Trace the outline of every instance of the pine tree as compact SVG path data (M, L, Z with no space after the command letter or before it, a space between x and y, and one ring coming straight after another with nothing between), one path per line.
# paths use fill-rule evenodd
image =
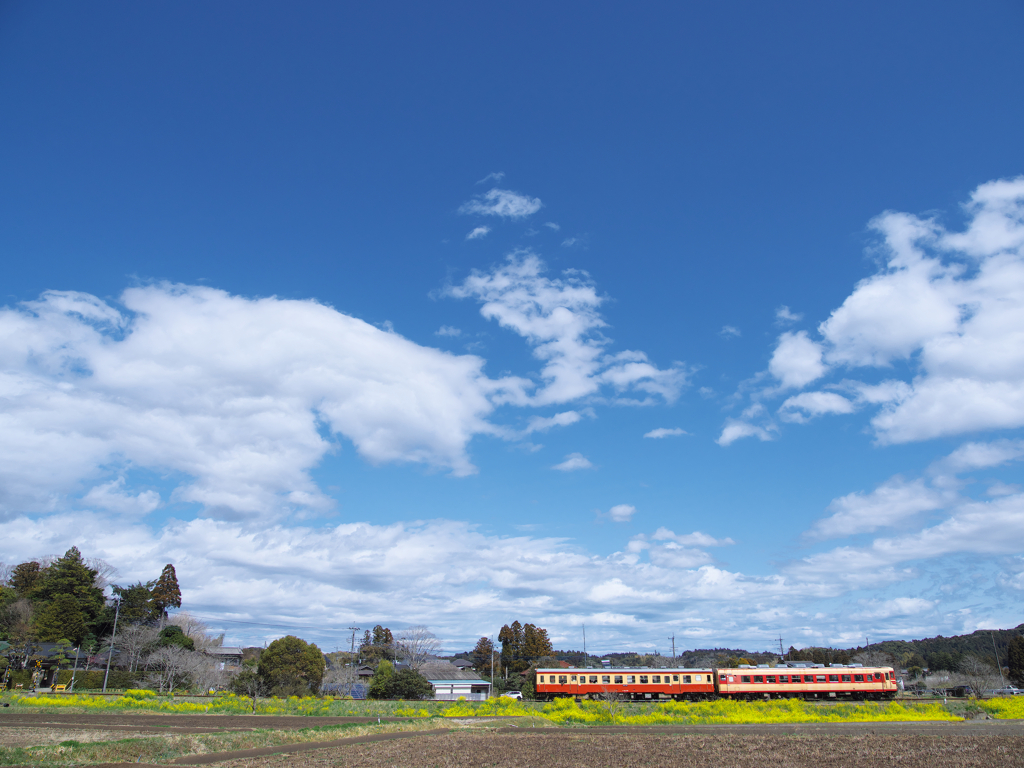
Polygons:
M166 616L167 609L171 607L180 608L181 604L181 595L173 564L167 564L163 569L160 576L152 590L152 603L154 612L162 619Z
M10 585L15 591L18 597L27 598L31 596L35 588L38 584L44 572L39 563L34 561L29 561L15 566L12 573L10 581Z
M85 622L90 623L96 619L104 605L103 591L95 585L97 571L88 567L77 547L72 547L60 558L50 565L32 591L32 599L41 602L50 602L59 596L67 596L74 599Z
M47 604L45 608L38 614L35 624L36 635L42 642L56 642L63 639L67 640L76 646L80 644L87 634L88 630L78 603L71 595L62 594L57 596Z

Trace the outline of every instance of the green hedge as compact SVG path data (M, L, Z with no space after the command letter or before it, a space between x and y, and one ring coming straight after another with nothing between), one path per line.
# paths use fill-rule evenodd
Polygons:
M107 683L107 689L126 689L136 687L145 680L145 672L139 671L133 672L111 669ZM75 690L83 690L102 689L105 670L84 672L80 670L75 675ZM73 670L61 670L58 675L58 684L70 685Z

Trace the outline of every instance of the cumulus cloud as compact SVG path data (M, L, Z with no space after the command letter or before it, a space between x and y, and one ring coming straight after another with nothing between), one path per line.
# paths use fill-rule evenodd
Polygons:
M796 322L798 322L803 319L803 313L793 313L788 306L783 305L776 309L775 315L777 323L781 325Z
M481 314L524 337L534 349L534 356L544 363L541 376L546 384L529 400L536 405L560 403L597 394L603 385L609 385L621 395L635 395L617 400L629 404L647 404L657 401L674 402L687 379L687 371L678 363L667 369L660 369L651 363L642 351L625 351L611 356L604 349L611 342L599 332L607 326L598 309L604 300L586 273L568 269L561 278L546 277L544 263L530 251L516 251L505 262L487 273L474 271L462 284L448 288L448 294L457 298L472 298L481 302Z
M839 394L819 391L803 393L788 398L779 409L779 417L785 421L802 423L813 417L828 414L843 414L852 413L855 408L854 403Z
M806 331L783 333L778 340L777 345L769 364L769 372L779 381L782 388L800 388L814 381L824 375L826 368L822 360L823 351L820 344L810 339Z
M769 441L773 439L773 435L765 428L745 421L734 419L728 419L724 427L721 434L716 441L720 446L727 447L737 440L747 437L756 437L762 441Z
M524 218L537 212L543 206L540 198L531 198L509 190L495 188L465 203L458 210L463 214L491 215L514 219Z
M812 539L832 539L899 525L905 520L921 513L943 507L946 501L942 493L927 487L921 479L908 483L897 476L868 494L858 492L849 494L833 501L829 507L832 515L816 522L807 535Z
M686 431L680 428L657 428L644 434L643 437L648 438L659 439L672 436L679 436L688 434Z
M82 498L82 504L86 506L128 515L143 516L157 509L161 503L161 498L158 492L151 490L144 491L134 495L124 492L125 480L122 476L113 481L93 487Z
M565 472L593 468L593 464L580 453L576 452L567 455L564 461L552 467L553 469Z
M491 228L487 226L478 226L466 235L466 240L471 240L483 238L491 231Z
M446 337L457 337L463 333L458 327L443 325L435 333L435 335Z
M626 504L620 504L611 507L608 513L608 517L615 522L629 522L635 514L637 510L634 506Z
M739 329L731 325L724 325L720 331L719 334L724 337L728 338L733 337L739 337L742 335Z
M120 311L92 296L71 292L47 292L38 301L0 310L0 391L6 404L0 416L0 507L6 511L55 509L61 496L81 492L83 483L121 464L177 472L189 478L174 490L172 500L201 504L210 514L279 515L302 509L324 511L332 505L308 475L333 444L319 429L350 441L371 462L416 462L464 476L475 471L465 451L472 436L497 432L487 419L494 407L491 398L522 397L523 380L490 380L482 373L483 359L427 348L312 301L240 298L211 288L159 284L125 291ZM93 494L113 503L110 489ZM134 502L146 507L148 496Z

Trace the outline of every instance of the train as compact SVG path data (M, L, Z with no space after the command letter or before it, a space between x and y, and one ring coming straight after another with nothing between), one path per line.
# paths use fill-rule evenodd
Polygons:
M899 687L893 667L865 667L859 664L825 665L806 662L783 662L776 666L760 665L741 665L737 668L604 668L600 669L550 668L536 670L535 694L537 699L548 700L563 697L599 699L609 698L634 701L675 700L697 701L717 699L760 700L783 698L798 698L808 700L882 700L896 698Z

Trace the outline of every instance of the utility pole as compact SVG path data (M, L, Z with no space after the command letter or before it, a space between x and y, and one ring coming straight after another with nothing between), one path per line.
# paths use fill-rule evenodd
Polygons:
M79 660L80 645L76 649L76 654L74 667L72 676L69 688L69 690L73 692L74 689L75 679L77 672L78 658Z
M1005 688L1006 686L1002 671L1001 664L999 660L998 651L996 645L994 632L991 633L995 655L996 657L997 668L999 672L1001 680L1001 687Z
M675 642L674 633L669 639L671 640L672 644L672 653L673 663L676 657L675 646Z
M783 640L780 633L780 637L778 639L780 651L780 659L784 658L785 654L784 648L783 645Z
M352 632L351 651L353 658L355 654L354 651L355 634L360 628L358 627L347 627ZM354 664L354 659L353 662Z
M588 657L586 651L586 643L585 624L582 625L583 635L583 647L584 655L583 664L583 668L587 668Z
M119 614L120 596L116 596L115 620L110 645L108 649L108 660L107 662L103 685L102 692L106 693L108 679L113 649L116 638L116 632Z
M494 676L494 639L492 635L491 660L490 666L491 680L491 687L489 695L493 696Z

